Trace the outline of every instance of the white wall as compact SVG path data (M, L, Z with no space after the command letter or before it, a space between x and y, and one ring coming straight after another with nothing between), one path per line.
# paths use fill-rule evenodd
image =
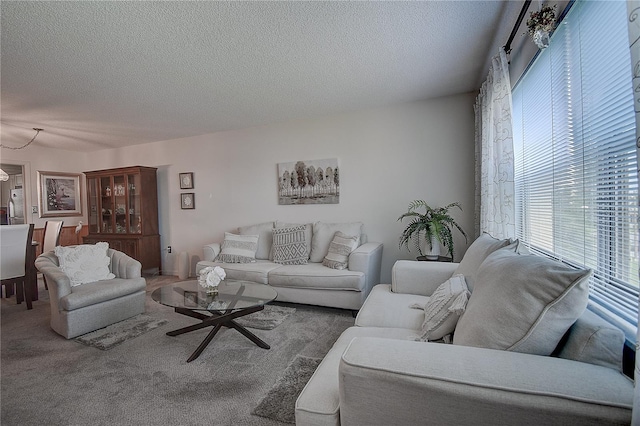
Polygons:
M192 265L202 257L202 245L221 240L225 231L232 231L239 226L268 221L315 222L363 221L369 241L382 241L384 245L382 280L389 283L393 263L400 258L414 258L418 253L398 249L398 237L404 225L396 221L411 200L422 199L435 206L457 201L463 204L464 213L454 213L465 230L473 235L474 153L473 94L467 94L374 110L218 133L98 152L90 155L86 170L133 165L158 166L160 218L162 247L173 246L173 255L163 254L163 273L176 275L175 255L181 251L189 251ZM340 204L279 206L277 196L277 163L338 157L341 174L341 195ZM195 172L195 190L179 190L179 172ZM180 192L195 192L196 210L180 210ZM460 258L467 246L458 235L456 259Z
M173 254L163 253L163 273L177 275L176 254L182 251L189 252L192 265L202 257L202 245L221 240L225 231L232 231L239 226L267 221L312 222L362 221L370 241L384 242L382 282L390 282L391 268L396 259L414 259L417 253L398 249L398 237L405 225L396 221L413 199L422 199L436 206L458 201L465 211L453 213L468 234L473 235L474 165L474 140L473 93L373 110L271 125L89 153L75 153L42 149L19 152L10 157L3 152L2 162L26 161L30 169L32 206L37 204L36 170L76 172L134 165L158 167L158 190L162 247L172 246ZM277 163L338 157L341 174L341 195L340 204L279 206L277 196ZM195 190L179 190L179 172L195 172ZM180 192L195 192L196 210L180 210ZM456 259L460 259L467 246L458 234L456 241ZM45 221L34 216L31 221L42 227ZM75 224L80 218L65 218L65 224ZM83 207L86 222L86 203Z

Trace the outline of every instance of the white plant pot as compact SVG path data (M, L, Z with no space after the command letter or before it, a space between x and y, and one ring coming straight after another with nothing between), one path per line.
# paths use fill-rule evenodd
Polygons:
M431 247L429 247L429 243L425 241L425 257L429 260L437 260L441 254L440 247L440 243L438 239L435 234L432 234L431 241Z
M549 46L550 42L550 36L549 32L544 30L539 29L537 30L536 30L533 36L533 40L536 45L537 45L539 49L544 49Z

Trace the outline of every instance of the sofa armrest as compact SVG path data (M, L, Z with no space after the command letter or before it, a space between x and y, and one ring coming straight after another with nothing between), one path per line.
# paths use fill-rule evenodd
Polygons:
M124 253L113 249L108 249L108 254L111 260L110 267L111 272L118 278L128 279L141 277L141 268L142 266L140 262Z
M396 261L392 269L392 292L430 296L437 288L441 284L451 277L459 264L450 262L439 262L401 260Z
M204 246L203 247L203 260L205 261L212 262L217 257L221 250L221 245L218 243L212 243Z
M633 401L633 382L625 376L611 368L556 358L503 351L435 343L428 343L368 337L357 337L352 340L342 356L339 368L340 417L342 425L362 424L373 425L406 424L525 424L529 425L550 424L630 424Z
M57 306L59 299L71 293L71 285L69 277L59 268L58 260L53 251L52 251L41 254L35 261L35 265L39 272L43 273L46 280L51 301Z
M348 264L348 269L351 271L358 271L364 273L365 277L365 291L367 295L375 285L380 284L381 259L382 261L383 244L378 242L368 242L358 247L349 255Z

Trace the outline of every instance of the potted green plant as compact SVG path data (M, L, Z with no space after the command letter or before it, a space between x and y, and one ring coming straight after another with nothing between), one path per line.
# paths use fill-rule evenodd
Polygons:
M409 242L412 241L420 254L425 256L431 260L436 260L439 255L439 246L440 242L447 250L449 255L453 260L454 252L453 229L458 229L463 236L467 239L467 235L461 227L449 213L450 208L457 207L462 211L460 204L456 202L442 207L431 208L424 200L414 200L409 204L407 212L402 214L398 219L399 222L407 218L412 218L401 234L399 241L399 248L406 247L410 252ZM420 244L423 238L429 246L430 252L424 255ZM420 213L423 208L425 213Z

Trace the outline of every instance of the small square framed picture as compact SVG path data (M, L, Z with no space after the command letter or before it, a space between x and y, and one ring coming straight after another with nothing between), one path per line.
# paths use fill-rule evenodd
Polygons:
M194 187L194 173L192 172L187 172L183 173L179 173L180 187L180 189L193 189Z
M193 193L182 193L181 196L181 209L195 209L195 194Z

